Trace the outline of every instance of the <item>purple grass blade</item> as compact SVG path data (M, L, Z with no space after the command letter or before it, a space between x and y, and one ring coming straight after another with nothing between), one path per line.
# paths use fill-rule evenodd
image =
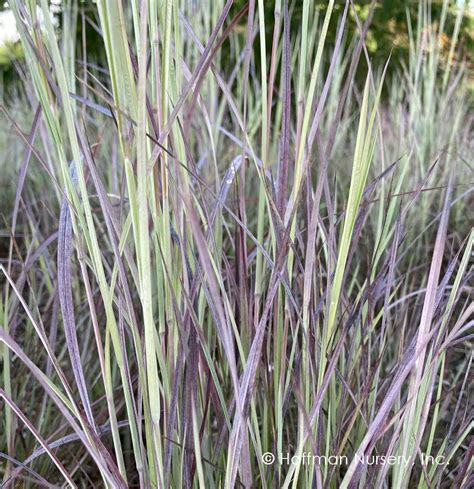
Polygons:
M94 430L96 430L94 418L92 411L81 361L74 312L74 308L72 292L72 276L71 272L72 244L72 220L68 201L64 196L61 206L58 241L57 263L58 273L58 290L61 309L67 346L75 380L88 422ZM70 165L71 178L74 184L77 182L76 170L74 161Z
M280 157L277 180L277 187L276 206L281 218L284 218L286 206L286 198L289 162L290 153L289 152L290 141L291 107L291 78L290 74L291 66L290 41L290 23L288 9L288 0L284 0L284 26L283 49L283 104L282 131L280 149Z

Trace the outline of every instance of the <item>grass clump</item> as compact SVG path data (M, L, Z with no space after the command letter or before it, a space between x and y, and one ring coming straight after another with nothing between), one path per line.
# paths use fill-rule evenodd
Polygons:
M97 1L92 8L74 0L63 2L59 33L46 0L8 2L15 16L25 58L20 97L4 106L4 126L21 141L7 153L16 181L6 203L1 232L2 295L0 305L1 387L0 474L4 487L341 487L469 487L472 483L473 426L468 383L472 365L472 252L474 237L469 211L472 200L472 115L463 59L454 55L464 11L445 0L439 19L432 19L430 2L420 2L417 26L408 18L409 57L404 64L373 66L365 44L372 11L360 19L351 1L319 8L311 1L276 0L270 17L267 2L251 0L239 9L231 2ZM92 26L101 40L100 59L88 60L87 36L75 36L78 24ZM453 37L447 63L443 63L441 36ZM445 32L446 17L452 9L456 17L454 32ZM345 29L349 14L359 28L352 38ZM291 16L297 2L298 27ZM334 38L329 25L338 25Z

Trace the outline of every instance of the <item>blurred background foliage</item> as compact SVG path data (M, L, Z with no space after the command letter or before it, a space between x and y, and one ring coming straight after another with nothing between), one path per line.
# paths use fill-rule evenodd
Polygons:
M430 3L431 14L427 24L437 30L443 4L442 0L376 0L372 19L366 42L368 53L375 67L383 65L391 54L390 70L394 70L406 63L409 47L409 31L408 18L415 31L418 22L421 3ZM451 45L458 11L464 8L464 14L455 51L456 60L465 62L470 88L474 92L474 0L453 0L450 5L443 34L438 35L442 49L441 70L446 62ZM18 73L14 65L23 58L20 44L16 37L13 17L9 11L8 2L4 2L0 9L0 88L3 101L7 98L10 92L17 90ZM101 52L102 46L96 23L97 15L95 2L91 0L79 1L80 10L77 16L77 56L81 58L81 46L86 42L88 61L101 66L105 61L105 53ZM351 7L346 28L346 47L359 30L358 24L363 23L369 15L371 0L354 0L355 13ZM70 4L70 0L52 0L50 4L57 20L57 29L60 34L66 7ZM292 27L292 31L296 33L300 24L303 0L289 0ZM328 37L329 43L335 39L338 21L345 4L345 0L336 0L335 11L340 14L333 16ZM274 15L275 1L265 0L266 19L271 20ZM321 12L320 20L328 4L328 0L313 0ZM267 29L268 46L270 46L273 33L273 22L266 21ZM243 7L248 0L235 0L233 7L234 13ZM244 39L246 27L245 21L241 20L237 29ZM256 62L258 62L258 50L256 50ZM360 70L365 70L363 62ZM193 2L199 0L187 0Z

